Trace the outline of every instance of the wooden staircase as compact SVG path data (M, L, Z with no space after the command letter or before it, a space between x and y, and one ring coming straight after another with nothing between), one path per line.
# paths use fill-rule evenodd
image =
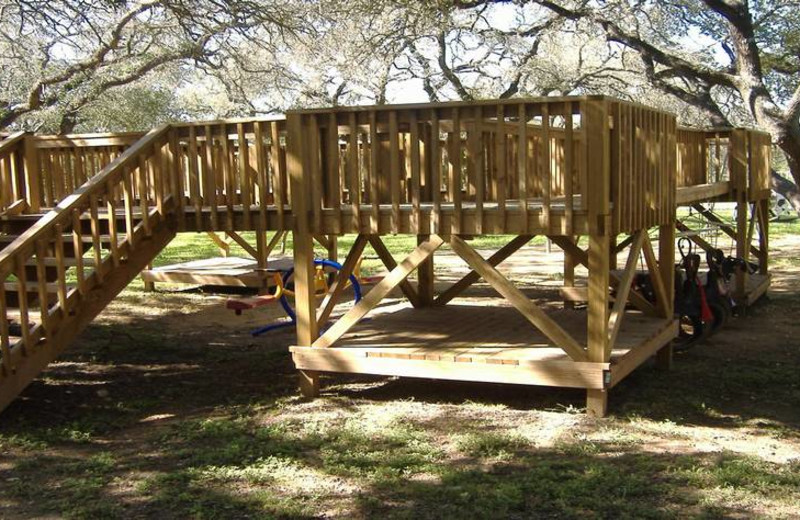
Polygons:
M20 211L26 204L6 199L0 206L0 411L8 406L25 387L34 380L175 236L177 224L174 202L181 194L174 151L174 128L163 126L150 132L51 210L33 213ZM0 185L15 169L14 145L18 142L17 137L0 142Z

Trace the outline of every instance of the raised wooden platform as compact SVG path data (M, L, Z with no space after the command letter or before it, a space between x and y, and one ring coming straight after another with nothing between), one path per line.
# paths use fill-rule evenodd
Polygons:
M383 307L377 316L356 326L332 348L291 347L295 364L301 370L373 374L441 379L600 389L610 388L671 340L678 333L675 321L646 317L632 310L625 317L609 363L574 362L504 300L497 298L483 298L479 301L459 299L445 306L414 310L405 304ZM556 310L547 313L581 343L586 343L586 312L573 310Z
M205 259L170 265L147 270L141 273L142 280L149 283L163 283L263 288L271 286L272 273L285 271L293 266L292 258L287 256L271 259L266 269L260 269L256 261L252 259L234 257Z

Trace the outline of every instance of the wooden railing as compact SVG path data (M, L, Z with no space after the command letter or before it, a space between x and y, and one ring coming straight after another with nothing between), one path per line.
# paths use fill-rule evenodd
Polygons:
M291 147L296 147L299 196L307 202L313 229L323 229L323 216L336 228L363 228L363 220L368 218L372 232L382 232L381 211L392 213L387 232L454 233L481 233L489 210L494 222L505 222L508 214L526 223L530 214L538 215L538 225L555 234L573 234L574 214L590 215L590 227L597 226L595 217L613 212L621 229L665 223L671 213L670 202L674 200L674 116L643 107L595 97L465 102L433 105L407 105L298 111L287 114ZM411 212L410 229L406 229L402 213ZM447 226L442 226L443 214L447 213ZM422 218L425 212L433 213L430 219ZM617 177L612 187L611 170Z
M729 198L734 198L736 193L747 193L748 200L759 200L769 196L771 141L770 135L756 130L740 128L730 129L697 129L679 128L678 133L677 163L679 187L690 187L723 182L730 182Z
M674 220L676 187L675 160L676 135L677 127L674 115L641 105L615 100L610 102L613 125L610 138L611 184L610 200L613 207L614 227L617 233L635 231L669 223Z
M40 340L51 338L62 326L67 327L75 312L79 315L88 295L127 258L135 254L140 241L153 233L153 228L167 218L167 212L180 192L174 151L171 145L175 131L168 126L163 126L150 132L70 195L65 197L33 226L0 252L0 378L13 376L22 357L31 355L42 347ZM76 281L75 287L67 287L67 270ZM12 336L9 324L12 319L18 328Z
M717 129L707 130L701 129L679 128L677 134L677 186L682 187L694 186L731 180L729 167L730 153L730 140L732 129Z
M179 211L187 219L196 219L196 228L200 230L202 214L208 212L213 230L233 230L235 214L241 214L241 225L248 229L284 229L286 216L289 211L289 191L286 170L285 121L281 119L268 120L244 120L175 125L176 137L175 147L179 155L179 189L184 195L177 200ZM274 215L268 215L268 209L274 209ZM275 220L268 222L268 217Z
M23 146L26 133L19 132L8 136L0 142L0 215L21 212L26 209L24 159L24 150Z

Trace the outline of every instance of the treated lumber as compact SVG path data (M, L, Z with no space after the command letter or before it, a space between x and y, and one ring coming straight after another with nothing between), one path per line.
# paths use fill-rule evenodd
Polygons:
M382 280L365 295L362 300L331 326L320 338L313 342L312 347L321 348L329 347L358 322L387 295L410 275L419 265L433 254L443 243L443 239L436 235L432 235L429 240L418 246Z
M451 248L496 290L512 304L530 322L564 351L575 361L586 361L587 357L585 352L575 339L527 297L505 277L484 259L460 237L453 235L450 240Z
M632 282L636 272L636 268L643 242L646 236L646 231L639 230L635 234L624 270L624 273L620 279L619 288L614 305L609 318L608 329L608 343L611 349L615 345L623 318Z
M469 287L475 283L482 277L473 269L466 275L452 285L435 299L435 305L444 305L456 297ZM491 256L487 261L494 268L508 258L522 247L533 239L535 235L521 235L515 237L509 242Z
M397 267L397 263L392 255L378 235L369 235L368 240L373 249L387 269L392 270ZM419 296L416 290L408 280L405 279L400 281L399 286L406 298L411 302L414 307L420 307L420 301Z
M321 304L317 316L318 327L321 329L323 325L327 322L345 287L359 260L368 241L366 235L359 235L356 239L342 266L342 269L339 270L333 283Z

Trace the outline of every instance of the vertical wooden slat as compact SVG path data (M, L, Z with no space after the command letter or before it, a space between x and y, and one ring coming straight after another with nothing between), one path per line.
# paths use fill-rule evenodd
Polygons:
M19 319L24 348L23 353L26 353L28 349L32 347L31 341L29 308L27 286L27 278L25 260L24 256L18 256L16 260L16 268L18 300L17 304L19 311Z
M225 229L228 231L233 231L235 227L234 216L235 192L234 181L231 161L232 157L231 155L232 151L228 137L227 125L224 122L221 126L221 133L220 135L222 147L221 164L223 173L226 209L226 220Z
M370 140L370 199L372 207L371 218L370 220L372 233L378 233L380 220L380 201L379 186L380 166L379 147L377 127L377 114L375 110L369 112Z
M254 125L254 148L256 176L258 187L258 197L256 201L259 211L258 235L265 236L268 227L267 214L267 206L269 202L269 193L268 168L265 151L264 133L263 122L256 122ZM273 203L276 207L280 206L278 214L282 220L282 201L273 193ZM277 157L274 157L273 164L277 164Z
M214 169L214 137L211 125L205 125L204 129L205 141L205 150L203 170L203 174L205 182L205 190L204 197L206 205L210 206L211 223L211 227L215 230L219 229L217 205L218 204L216 188L216 177Z
M431 109L431 150L430 154L431 182L431 186L433 205L433 216L431 230L434 233L441 233L441 162L440 129L438 113L437 109Z
M122 182L123 190L125 221L125 225L127 240L131 247L135 247L134 238L133 195L132 190L131 176L135 176L135 170L126 170L123 173L123 177ZM140 157L140 169L143 161L143 157ZM110 226L113 219L108 221Z
M285 181L280 159L281 158L280 137L279 130L277 121L270 123L270 134L271 144L270 159L272 170L272 182L274 203L277 211L277 226L279 230L285 229L284 218L284 202L287 198Z
M352 226L354 232L359 233L361 230L360 204L361 200L361 189L359 171L358 127L357 124L357 114L350 112L348 122L349 129L348 166L348 184L349 194L352 211Z
M147 236L153 235L149 217L149 199L148 179L150 172L150 161L143 153L139 158L139 165L138 174L135 178L137 181L141 215L141 222Z
M117 267L120 265L120 259L118 247L116 217L116 205L113 194L114 189L114 185L109 181L106 186L107 198L106 196L107 217L110 239L110 252L114 266ZM125 214L126 226L128 223L128 206L126 202ZM125 177L127 180L127 172ZM123 188L125 185L123 182Z
M573 118L571 102L566 102L564 110L565 125L564 160L564 170L563 174L564 184L565 210L565 231L567 235L572 236L574 232L573 227L574 208L573 191L573 171L574 165L573 161L574 147Z
M251 208L252 202L251 191L251 177L249 173L249 167L248 146L243 123L237 123L238 162L238 171L240 180L241 194L243 209L244 225L245 229L251 229Z
M46 266L45 264L46 250L46 244L44 240L40 240L35 243L36 263L36 282L38 290L38 294L40 313L40 323L44 330L45 334L49 338L51 331L49 324L49 313ZM61 236L55 236L56 242L61 240Z
M328 197L331 205L334 221L332 230L336 233L341 233L341 211L342 181L340 172L339 153L339 136L337 116L335 112L331 111L328 116L326 138L326 157L327 161L326 166L326 177L328 192Z
M188 129L187 165L189 176L189 183L191 202L195 212L195 225L196 231L202 230L202 202L201 198L202 186L202 179L199 166L198 155L197 129L195 125L190 125Z
M423 232L420 218L421 179L421 167L422 161L421 159L419 125L417 111L413 110L410 113L410 121L411 159L410 157L411 175L412 223L412 229L413 227L418 235Z
M102 267L102 253L100 237L100 222L98 210L98 201L96 197L90 197L90 222L92 238L92 245L95 263L95 276L98 283L102 283L104 275Z
M27 135L24 139L25 158L24 165L26 193L29 207L32 212L39 212L41 207L40 172L40 167L38 151L35 145L35 137Z
M66 270L63 233L64 231L63 225L57 223L55 226L56 235L58 238L55 243L55 254L57 277L57 296L60 307L63 313L67 313L67 308L66 304L67 298Z
M507 167L506 144L505 118L504 105L497 105L497 122L495 134L495 163L497 193L498 221L501 232L505 230L506 222L506 214L505 216L507 191L506 187ZM524 149L528 148L525 145Z
M84 253L81 224L81 213L79 209L74 209L72 216L73 251L74 252L77 286L80 294L85 294L86 290L83 257Z
M172 131L168 133L167 144L166 162L173 191L177 213L178 221L178 230L182 231L186 229L186 218L185 205L186 199L184 185L185 179L183 163L180 159L180 145L179 147L177 132Z
M541 107L542 117L542 142L541 167L542 185L543 191L542 224L549 234L551 221L550 215L551 211L551 196L552 178L553 174L551 160L550 125L549 106L545 103Z
M467 144L468 164L468 169L469 177L474 184L475 220L475 234L483 234L483 226L484 214L483 216L485 193L485 176L480 127L481 117L480 106L473 109L472 116L473 122L468 128Z
M519 104L518 109L518 132L517 159L519 195L521 214L521 234L527 234L529 227L529 195L528 178L527 147L528 142L527 107L524 102Z
M456 107L452 107L452 118L453 130L451 134L450 147L448 154L450 157L450 168L449 173L450 195L453 206L453 214L451 218L451 233L456 234L460 234L462 229L462 184L461 177L462 173L461 150L461 123L459 109Z
M7 375L15 370L12 359L10 348L10 340L9 321L7 318L7 302L4 283L0 283L0 364L2 367L1 375Z
M392 211L391 218L391 227L392 233L398 233L400 225L400 201L401 197L400 164L399 133L398 126L397 111L392 109L389 113L389 132L390 154L390 187Z

